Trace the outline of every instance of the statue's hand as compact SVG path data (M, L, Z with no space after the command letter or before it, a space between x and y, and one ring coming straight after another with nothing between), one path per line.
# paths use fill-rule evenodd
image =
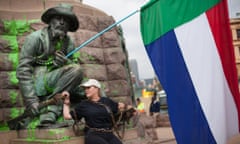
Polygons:
M68 60L65 56L65 54L61 51L56 51L55 53L55 57L53 63L56 67L60 67L65 65L68 61Z
M38 110L39 103L37 102L33 103L30 105L30 106L28 111L31 117L33 117L39 114L39 108Z

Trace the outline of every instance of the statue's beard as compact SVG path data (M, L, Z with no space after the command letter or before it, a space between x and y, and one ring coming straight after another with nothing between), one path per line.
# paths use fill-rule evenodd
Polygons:
M64 30L58 29L52 29L52 37L55 39L60 39L60 40L64 39L65 35L66 37L66 32L62 31Z

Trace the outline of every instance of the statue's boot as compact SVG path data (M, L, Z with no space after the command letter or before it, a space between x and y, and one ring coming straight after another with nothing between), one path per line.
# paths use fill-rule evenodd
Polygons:
M44 110L45 112L41 114L39 118L40 122L41 123L37 126L40 128L45 128L52 127L50 126L56 124L57 119L60 115L62 110L62 107L59 105L51 105L49 106Z
M55 113L50 111L46 113L40 115L40 124L55 124L57 119L57 117Z

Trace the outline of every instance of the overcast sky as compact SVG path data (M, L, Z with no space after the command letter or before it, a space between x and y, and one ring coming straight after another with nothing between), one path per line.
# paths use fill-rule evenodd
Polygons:
M140 79L150 78L154 78L154 73L148 57L142 42L140 31L139 14L139 12L124 21L120 24L122 26L124 35L126 42L126 47L128 51L129 55L129 59L136 59L138 63L138 65L139 75ZM123 18L127 16L134 11L138 9L148 1L149 0L83 0L83 3L99 9L103 11L108 15L110 15L114 17L115 21L118 21ZM236 12L240 12L240 0L229 0L229 9L231 9L230 14L231 17L237 17ZM238 17L240 17L240 14L239 15Z

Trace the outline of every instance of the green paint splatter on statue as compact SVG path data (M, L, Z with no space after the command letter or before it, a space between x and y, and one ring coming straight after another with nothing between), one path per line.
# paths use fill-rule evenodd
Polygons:
M38 117L34 117L36 118L32 119L30 123L28 124L27 129L27 136L26 140L28 141L32 141L36 139L36 134L35 136L36 132L36 127L39 125L40 121Z
M18 52L18 43L17 38L14 34L14 36L7 35L4 35L0 36L0 38L7 41L8 42L8 46L11 50L11 52Z
M10 80L11 84L16 85L18 84L18 80L16 76L16 71L13 71L8 73Z
M31 31L30 30L30 23L28 21L24 20L20 20L16 21L16 27L18 34L18 35L22 35L23 33Z
M80 58L80 52L75 52L77 53L74 53L72 57L73 57L73 62L77 63L79 58Z
M60 116L57 120L57 122L63 122L64 120L63 116Z
M14 71L17 67L19 61L18 60L18 53L10 53L8 56L9 62L10 60L14 69Z
M20 115L21 112L22 111L16 108L11 108L10 111L10 116L12 119L15 118Z
M56 43L55 48L57 50L61 50L63 44L63 40L60 40Z
M28 128L27 131L27 136L26 140L29 141L35 140L36 139L35 134L35 129L32 129Z
M17 100L18 93L16 91L12 91L12 89L9 93L12 105L13 104L15 104Z
M36 129L37 127L40 123L40 121L38 117L36 117L32 120L31 121L28 125L27 128L30 129Z
M50 135L61 134L65 133L65 130L63 129L49 129L49 133Z
M63 135L62 140L66 141L64 140L70 140L70 136L64 136Z
M52 93L54 91L54 87L52 87L48 86L47 81L48 83L48 78L47 80L45 76L44 79L44 86L48 93Z
M3 21L5 31L8 32L6 34L12 35L16 35L17 33L16 24L15 20L11 20L13 21Z
M1 124L0 125L0 131L8 131L9 129L8 125L5 123Z
M31 28L30 30L30 25L33 23L39 22L41 20L29 20L31 21L23 20L5 20L3 21L5 32L6 30L6 34L11 35L21 35L27 32L30 32Z

